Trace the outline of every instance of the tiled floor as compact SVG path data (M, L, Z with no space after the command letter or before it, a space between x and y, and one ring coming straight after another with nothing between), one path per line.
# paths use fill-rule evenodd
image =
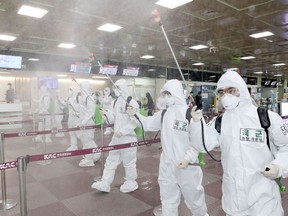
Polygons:
M139 189L134 192L125 195L118 190L123 181L124 171L123 166L119 165L110 193L102 193L90 188L95 177L100 177L101 173L101 164L98 162L95 167L89 168L81 168L77 166L82 157L78 156L68 158L52 160L50 164L42 165L36 162L29 162L27 169L27 203L29 216L106 216L152 216L154 208L160 205L159 188L157 181L159 158L161 150L159 143L148 146L144 146L138 147L138 160L137 164ZM221 208L220 198L221 196L221 179L222 171L221 164L213 161L206 156L206 161L207 165L203 169L204 174L203 183L205 187L206 199L210 216L223 216L225 215ZM44 152L44 144L34 143L31 136L23 138L10 138L5 140L5 161L11 161L15 160L20 156L40 154ZM17 169L6 170L7 196L8 199L14 199L18 202L17 206L9 210L0 212L0 216L20 216L18 176ZM66 133L64 138L60 138L52 137L54 143L46 145L46 152L55 152L64 151L69 145L69 137ZM180 216L187 216L190 215L183 201L180 203ZM288 194L287 192L282 195L283 200L283 204L288 216ZM97 144L100 145L100 131L96 131L97 140ZM107 136L104 141L105 145L110 141L111 136ZM214 156L219 158L220 152L213 152ZM147 137L153 137L154 134L147 134ZM284 183L288 186L288 181L285 179ZM107 158L107 152L103 157Z

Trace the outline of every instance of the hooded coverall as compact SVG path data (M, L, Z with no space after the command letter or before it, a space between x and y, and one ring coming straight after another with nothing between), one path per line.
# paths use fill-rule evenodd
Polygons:
M80 122L79 113L79 104L77 100L77 96L78 92L75 87L70 87L69 90L69 96L66 100L67 102L67 106L69 111L68 122L68 128L74 128L78 126L79 126ZM76 150L78 149L77 145L77 141L78 133L80 132L74 131L69 131L70 139L70 147L66 150L69 151Z
M162 151L160 159L158 183L160 187L160 195L162 207L162 216L178 216L178 209L181 199L181 193L183 196L186 204L194 216L204 216L207 212L207 207L205 201L204 189L201 183L203 175L201 168L198 166L188 165L188 167L184 169L177 168L177 163L183 159L186 154L191 158L191 163L193 163L197 160L198 152L191 146L188 133L189 123L186 117L186 112L188 107L186 103L182 85L180 81L176 80L168 80L161 90L161 93L167 91L171 93L175 101L174 105L168 107L161 125L161 110L157 112L152 116L146 117L139 115L140 120L142 123L145 131L157 131L161 129L161 142L163 151Z
M95 124L92 118L94 116L95 112L95 100L92 94L92 90L90 88L90 83L87 81L83 81L80 85L81 94L80 103L80 107L79 111L80 117L80 125L84 126L88 126L95 125ZM85 130L81 131L81 135L79 137L83 145L83 149L92 148L96 148L97 146L94 140L94 129L90 130ZM93 154L88 154L84 156L84 159L80 162L79 166L86 166L92 165L92 163L100 159L101 154L100 153L97 153Z
M106 115L110 123L114 123L114 132L119 132L123 135L117 138L114 133L111 141L109 145L111 146L121 144L133 142L137 142L137 138L134 130L137 125L131 121L130 116L126 113L126 109L127 99L129 95L128 86L124 79L120 79L115 82L115 86L117 86L121 92L121 94L117 99L114 105L113 112L108 110ZM129 192L134 190L138 188L138 185L136 181L137 177L136 160L137 162L137 147L132 147L132 148L110 151L105 163L105 165L101 182L105 182L110 186L114 179L116 169L118 165L122 162L125 170L125 177L126 181L124 183L120 188L120 192ZM128 103L137 109L139 108L138 103L133 99ZM109 190L105 191L109 193ZM131 122L131 124L128 123Z
M205 144L209 152L215 147L221 146L221 160L223 168L222 199L222 207L226 214L230 216L284 216L278 186L275 181L267 178L261 173L266 165L271 164L275 164L279 166L282 177L287 177L288 173L288 126L284 124L280 116L276 113L268 111L270 122L269 133L271 150L269 150L266 140L267 138L265 131L261 126L257 112L257 108L252 103L246 84L239 74L233 71L227 71L219 80L217 84L217 90L232 87L238 88L240 95L240 100L239 104L236 108L225 111L222 118L221 129L220 135L215 129L215 118L207 125L203 122ZM193 146L200 151L204 151L201 134L202 134L200 122L194 122L191 119L190 130Z

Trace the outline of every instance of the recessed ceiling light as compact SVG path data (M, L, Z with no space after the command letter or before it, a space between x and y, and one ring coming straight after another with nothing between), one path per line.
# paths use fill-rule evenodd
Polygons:
M155 4L171 9L173 9L180 6L188 3L194 1L192 0L160 0L155 3Z
M37 18L41 18L49 11L40 8L32 7L31 6L23 5L18 11L17 13L21 15L23 15Z
M0 40L9 41L13 41L17 38L16 37L8 35L0 35Z
M242 57L239 59L246 60L251 59L255 59L255 57L253 56L244 56L246 57Z
M63 48L73 48L77 45L66 43L62 43L58 45L58 47Z
M149 55L146 55L139 57L145 59L150 59L155 58L155 56Z
M274 35L274 33L267 31L263 32L262 32L249 35L251 37L256 38L260 38Z
M204 63L199 63L201 62L197 63L192 64L192 65L199 66L204 65Z
M110 32L113 32L118 30L122 28L123 28L123 27L116 25L108 23L106 24L105 24L97 28L99 30Z
M283 66L287 64L284 63L275 63L277 64L273 64L273 66Z
M256 71L252 73L256 74L263 74L263 72L261 71Z
M27 60L32 61L39 61L39 59L35 58L30 58Z
M205 45L196 45L194 46L188 47L191 49L197 50L207 48L209 47Z

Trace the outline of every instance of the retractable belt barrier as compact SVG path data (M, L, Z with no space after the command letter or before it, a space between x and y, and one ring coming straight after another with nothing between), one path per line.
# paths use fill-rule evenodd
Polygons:
M17 115L0 115L1 118L6 118L17 117L21 117L36 116L42 116L57 115L63 115L66 113L55 113L53 114L31 114Z
M14 115L4 116L0 116L2 118L20 117L36 116L38 117L41 116L59 115L63 115L66 113L57 113L53 114L36 114L20 115ZM0 125L11 125L15 124L28 123L32 123L35 121L33 120L21 120L17 121L14 121L0 122Z
M149 145L160 142L160 138L156 138L156 139L147 140L143 141L133 142L116 145L103 147L99 147L86 149L71 151L60 152L50 153L35 155L27 155L27 162L31 162L47 160L62 158L76 156L84 155L86 154L99 153L109 151L118 150L128 148L141 146L145 145ZM15 168L18 166L17 161L12 161L8 162L0 163L0 171L8 169Z
M17 124L26 123L30 123L34 121L32 120L24 120L22 121L14 121L4 122L0 122L0 125L10 125Z
M91 126L85 126L81 127L69 128L58 129L54 128L50 130L39 131L21 132L6 133L4 134L4 138L20 137L33 136L38 135L53 134L63 132L75 131L80 130L86 130L99 128L102 126L100 125L93 125Z

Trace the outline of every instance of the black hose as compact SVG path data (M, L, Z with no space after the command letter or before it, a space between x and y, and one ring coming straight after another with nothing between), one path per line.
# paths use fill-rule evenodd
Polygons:
M213 157L207 149L205 144L204 135L204 129L203 122L204 121L200 120L201 124L202 138L202 140L203 146L206 152L213 160L217 162L221 162L221 160L218 160Z

